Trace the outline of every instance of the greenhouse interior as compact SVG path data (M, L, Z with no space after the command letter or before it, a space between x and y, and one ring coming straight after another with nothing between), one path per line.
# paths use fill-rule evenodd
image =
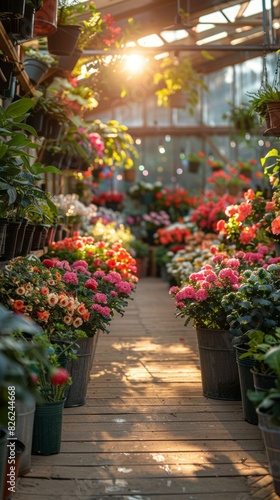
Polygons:
M109 0L0 0L0 500L239 500L280 498L280 149L280 0Z

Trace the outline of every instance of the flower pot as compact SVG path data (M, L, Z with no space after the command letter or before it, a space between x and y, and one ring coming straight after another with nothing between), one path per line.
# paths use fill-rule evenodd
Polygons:
M57 402L46 402L41 404L37 404L34 417L34 423L32 441L32 455L42 455L46 456L48 455L60 453L62 428L64 405L65 400L64 399Z
M1 260L9 260L14 258L15 256L16 246L18 234L21 225L21 221L8 221L8 224L6 230L6 235L5 248L3 253L1 257Z
M8 219L0 218L0 258L4 252L5 248L6 236L6 232L8 223Z
M247 351L246 346L237 345L233 347L235 347L236 353L236 359L238 370L239 375L241 392L243 413L244 420L245 420L251 424L257 425L258 421L257 415L254 404L250 401L247 395L247 390L254 390L254 384L253 375L251 369L255 364L255 360L251 357L241 358L239 357Z
M17 80L15 76L12 76L11 82L9 88L8 88L5 90L1 91L1 95L2 99L13 99L15 95L16 90Z
M13 18L21 18L24 16L25 0L1 0L0 13L0 19Z
M41 136L45 137L46 132L47 128L47 113L43 110L38 110L36 111L31 111L29 115L26 119L26 123L31 126L36 130L38 136L41 137ZM28 70L27 72L31 81L35 84L40 80L42 74L37 74L33 73L33 69L35 71L39 70L39 66L35 65L31 62L30 67L28 64ZM28 61L34 61L36 64L36 61L31 59Z
M34 231L32 243L31 248L32 251L41 249L44 247L46 239L49 226L41 224L35 226L35 231Z
M23 476L29 472L31 467L31 453L32 439L34 419L35 408L36 404L35 399L27 403L17 400L15 405L16 407L16 437L26 446L22 454L19 467L19 476Z
M124 169L123 172L123 177L125 182L135 182L136 178L136 170L132 168L130 169Z
M262 412L257 408L258 422L259 428L261 429L264 442L265 446L270 469L270 472L273 479L274 488L277 495L280 496L280 469L279 465L280 449L280 427L272 423L270 415Z
M23 218L18 221L21 223L19 229L17 238L16 243L15 252L15 256L17 256L21 255L24 239L26 229L28 222L29 221L25 218Z
M78 359L71 360L67 363L66 368L72 378L72 383L69 388L65 403L65 407L83 406L86 402L86 393L95 349L98 338L97 333L93 337L89 337L78 339L77 344L79 346L76 353Z
M14 444L14 449L10 448L10 454L8 453L6 464L5 480L4 491L2 500L11 500L14 495L10 490L11 486L10 481L15 481L16 482L19 475L20 463L25 449L25 445L18 439L14 441L15 445ZM12 463L9 463L9 460L12 461Z
M229 183L228 187L228 191L230 195L238 197L237 196L239 195L240 191L240 186L234 185L230 185Z
M33 37L35 10L31 5L25 4L24 16L21 18L9 18L2 21L2 23L10 39L17 44L20 44L32 39Z
M188 165L188 171L191 173L197 173L199 169L200 165L200 163L198 162L194 162L196 161L189 160Z
M199 350L203 395L213 399L232 400L241 401L241 396L239 379L234 350L230 333L226 330L196 328L198 346Z
M58 25L56 32L48 37L48 49L51 54L61 56L67 56L72 54L75 48L78 39L80 34L80 26L76 25Z
M265 392L274 387L275 387L275 381L277 380L277 376L275 375L271 375L257 372L252 369L253 380L254 382L254 387L256 392Z
M168 97L168 102L170 107L180 109L185 109L187 104L187 96L185 92L180 92L180 91L173 94Z
M29 224L26 227L21 253L22 256L27 256L31 251L33 239L33 237L35 230L35 225Z
M269 128L267 128L263 134L265 136L273 136L280 137L280 102L272 102L267 104L267 109L269 116Z
M39 37L43 37L48 36L56 32L57 28L57 20L58 0L44 0L44 5L35 13L34 24L34 28L33 32L34 38Z
M30 58L28 58L24 60L23 65L26 72L31 82L35 85L39 84L38 83L46 72L47 72L48 68L47 64L42 61Z
M226 193L226 188L227 190L226 186L214 185L214 190L217 195L222 196Z
M61 56L59 59L58 66L68 71L72 71L73 70L82 54L82 51L78 49L74 49L72 54L67 56Z

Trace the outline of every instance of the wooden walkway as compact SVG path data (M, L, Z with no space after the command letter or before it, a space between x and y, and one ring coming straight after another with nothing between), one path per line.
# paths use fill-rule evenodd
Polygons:
M109 335L102 334L99 338L88 393L87 404L82 407L64 409L63 441L60 454L47 457L32 457L32 470L27 476L20 478L14 500L58 500L62 499L105 500L222 500L277 499L268 470L263 442L258 427L244 421L240 402L232 402L212 400L202 396L195 330L183 326L183 320L175 319L173 301L168 294L168 285L159 278L149 278L140 279L136 293L123 318L115 316Z

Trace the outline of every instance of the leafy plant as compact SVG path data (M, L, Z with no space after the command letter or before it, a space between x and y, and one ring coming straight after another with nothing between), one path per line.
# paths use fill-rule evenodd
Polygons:
M222 299L221 303L227 315L227 321L230 327L230 331L234 338L233 341L236 344L243 344L248 342L248 331L252 335L254 330L257 331L261 330L271 335L280 324L280 308L279 304L280 296L280 267L276 264L271 264L266 269L262 268L255 270L246 270L242 276L242 283L237 290L225 295Z
M264 356L264 361L275 374L276 372L277 378L275 383L275 387L271 388L267 392L263 391L248 391L247 393L248 397L253 403L257 408L261 412L271 415L271 420L274 425L280 426L280 346L278 345L269 349Z
M23 47L24 53L26 58L34 59L42 62L46 64L49 68L55 66L57 66L57 59L48 52L44 52L41 50L37 50L31 47L24 47L24 45L21 47Z
M51 201L49 194L38 187L36 182L41 179L40 174L47 172L52 172L59 173L59 170L54 167L49 166L45 168L38 162L33 163L34 159L30 151L39 147L27 133L36 138L37 134L34 128L24 122L28 115L28 111L35 105L31 99L23 98L11 104L4 110L0 107L0 191L1 195L0 202L0 213L2 217L13 216L21 216L32 207L36 207L36 210L43 215L43 211L40 205L40 200L43 200L55 215L57 209Z
M264 122L267 112L267 104L271 102L280 102L280 90L276 87L268 84L260 87L256 92L246 92L249 97L248 102L250 106L249 111L251 113L258 113L260 118L260 123Z
M270 348L280 344L280 329L279 327L270 333L266 333L260 330L256 330L248 331L247 334L248 340L246 344L246 352L240 355L240 359L249 357L255 359L254 371L261 373L268 374L274 374L274 370L265 363L264 359L266 354Z
M170 96L182 91L186 94L186 105L191 115L193 115L199 100L199 91L203 90L207 91L208 89L202 78L194 69L189 58L184 58L177 61L177 65L172 58L168 57L161 60L159 70L154 73L153 82L157 89L155 93L158 99L158 106L164 105L166 107L170 105Z
M232 125L237 133L243 136L247 133L256 132L259 126L259 122L256 116L251 111L251 107L249 103L242 102L239 106L228 100L229 109L226 114L221 115L223 119L228 121L229 124Z

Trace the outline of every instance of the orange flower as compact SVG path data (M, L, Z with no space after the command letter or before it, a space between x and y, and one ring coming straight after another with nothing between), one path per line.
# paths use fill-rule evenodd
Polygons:
M276 217L272 222L271 225L272 233L275 235L279 235L280 233L280 216Z

